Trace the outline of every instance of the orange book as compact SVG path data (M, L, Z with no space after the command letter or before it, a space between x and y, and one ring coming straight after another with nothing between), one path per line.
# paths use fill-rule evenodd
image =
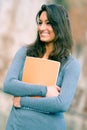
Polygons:
M22 81L25 82L33 84L35 84L49 86L56 85L56 82L59 70L60 64L60 62L55 61L47 59L42 58L38 58L32 57L27 56L25 61L23 73Z

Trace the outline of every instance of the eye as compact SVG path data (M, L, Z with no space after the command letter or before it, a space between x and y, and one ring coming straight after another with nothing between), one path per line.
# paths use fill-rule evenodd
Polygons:
M37 24L40 25L43 23L40 21L38 21Z
M45 23L50 25L51 23L48 21Z

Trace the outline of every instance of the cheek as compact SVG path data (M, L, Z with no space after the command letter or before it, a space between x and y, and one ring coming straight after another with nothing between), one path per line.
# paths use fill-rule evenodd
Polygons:
M42 26L42 24L38 25L37 24L37 29L41 30Z
M39 27L37 27L37 31L39 31Z
M41 28L37 27L37 33L40 34L40 29Z
M53 30L52 33L51 33L53 38L55 38L55 34Z
M38 27L37 25L37 31L41 30L40 29L39 25Z
M50 31L53 36L55 37L55 33L52 27L50 27Z

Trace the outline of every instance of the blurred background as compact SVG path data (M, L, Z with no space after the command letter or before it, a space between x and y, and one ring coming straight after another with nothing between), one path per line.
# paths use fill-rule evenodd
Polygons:
M35 40L36 36L36 29L35 17L37 12L42 4L46 4L57 3L64 5L64 7L68 10L70 18L73 36L74 42L73 52L73 56L78 59L81 64L82 68L80 78L78 84L77 90L74 98L69 110L65 115L66 120L67 124L67 130L87 130L87 65L87 37L87 12L86 14L87 8L87 0L0 0L0 130L5 130L6 124L12 105L12 96L11 96L7 94L3 93L3 82L9 67L16 52L20 47L26 44L32 43Z

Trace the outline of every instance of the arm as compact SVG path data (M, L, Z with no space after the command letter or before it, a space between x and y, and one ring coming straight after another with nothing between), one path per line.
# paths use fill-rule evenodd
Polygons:
M26 56L26 47L24 47L20 49L19 50L16 54L10 67L4 82L4 89L3 87L4 92L5 92L14 96L36 96L36 95L40 96L44 96L46 95L47 87L45 86L35 85L22 82L21 79L23 77L20 77L22 74L24 64Z
M80 67L79 63L75 60L72 60L65 68L63 74L63 78L62 83L61 90L59 95L55 97L51 97L39 98L23 97L20 100L21 107L29 107L31 109L35 109L35 110L43 112L43 113L48 112L56 113L57 112L63 112L67 111L70 105L72 100L75 93L76 88L78 80L80 73Z

